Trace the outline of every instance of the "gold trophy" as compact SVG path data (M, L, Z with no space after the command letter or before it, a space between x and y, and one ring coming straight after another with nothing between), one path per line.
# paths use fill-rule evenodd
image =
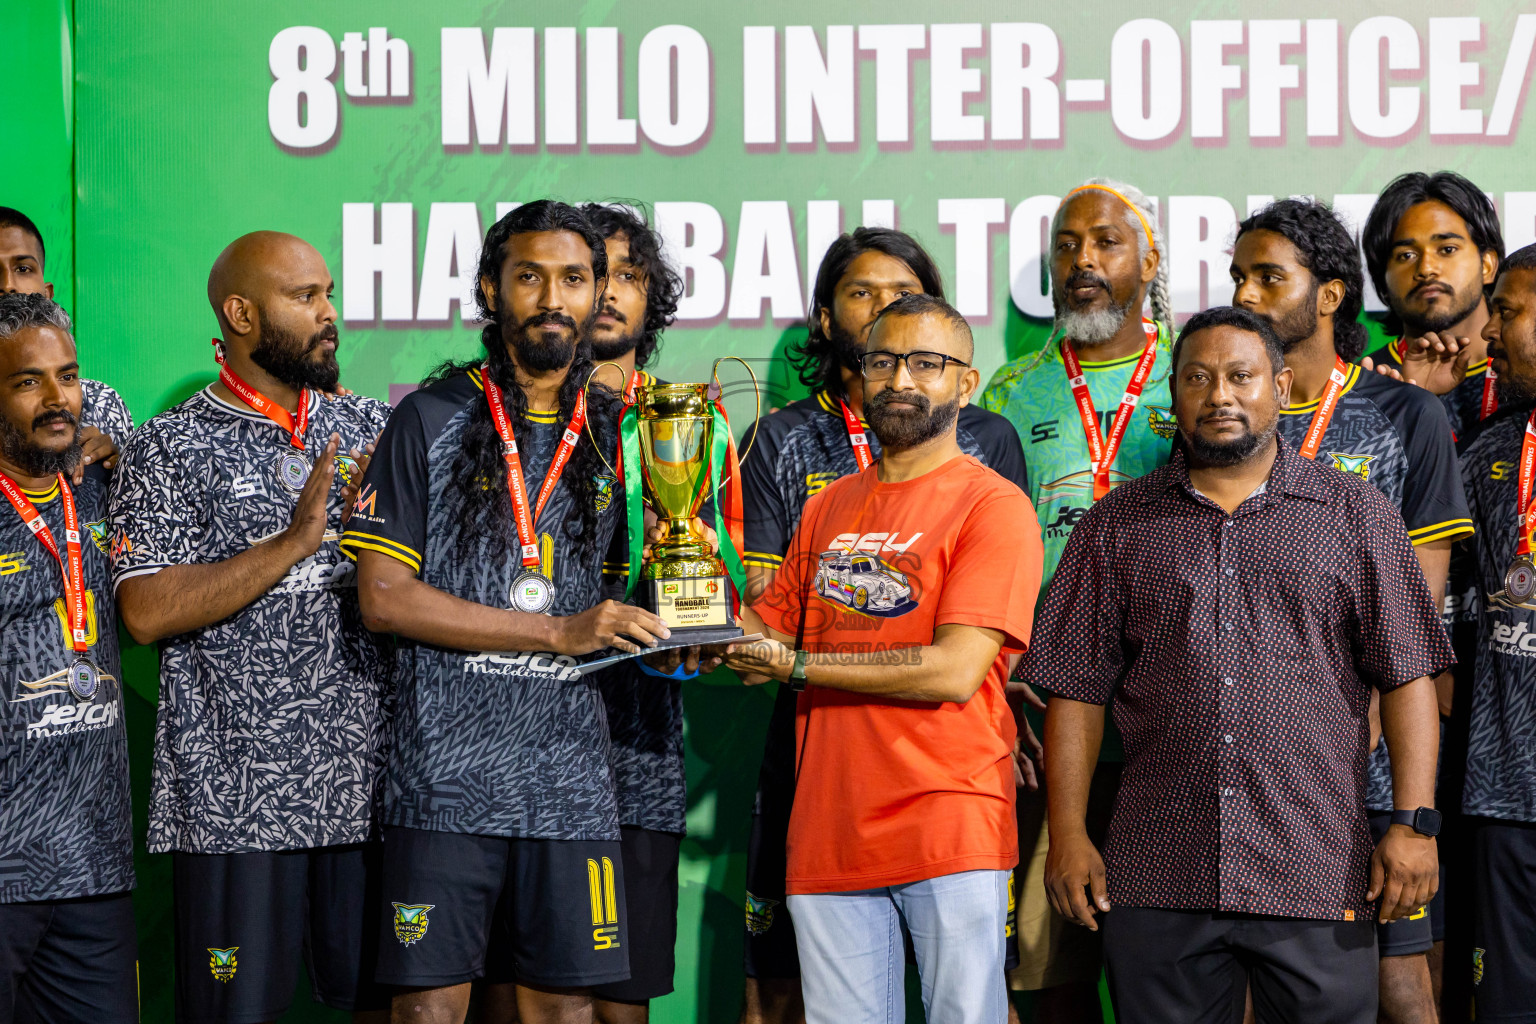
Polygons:
M722 451L734 451L726 422L716 403L720 392L717 359L710 383L659 383L635 386L633 400L643 496L659 520L663 538L652 546L652 557L642 566L635 586L637 603L657 614L671 630L671 643L706 644L723 643L744 635L733 613L730 570L696 525L704 501L715 491L717 505L725 499L727 487L740 487L740 480L726 480L734 467L715 463L735 460L717 458ZM733 542L723 534L716 539L722 550ZM726 434L724 445L717 443L717 430ZM732 558L739 570L739 556L731 545ZM623 472L633 472L626 459Z

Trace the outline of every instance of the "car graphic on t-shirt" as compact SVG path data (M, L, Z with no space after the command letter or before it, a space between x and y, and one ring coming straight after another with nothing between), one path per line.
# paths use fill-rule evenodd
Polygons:
M906 576L872 555L834 551L822 553L814 582L816 592L825 599L846 605L863 614L890 616L903 614L916 606L911 597L911 588Z

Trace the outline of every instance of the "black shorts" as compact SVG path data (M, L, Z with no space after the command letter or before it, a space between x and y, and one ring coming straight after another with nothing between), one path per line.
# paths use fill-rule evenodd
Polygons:
M1536 920L1536 825L1513 822L1496 822L1484 818L1477 823L1474 841L1473 990L1478 1024L1490 1022L1536 1022Z
M1429 951L1435 942L1444 939L1444 913L1445 869L1442 861L1438 890L1431 903L1421 908L1412 916L1385 923L1377 922L1379 954L1382 958L1422 954ZM1391 812L1371 812L1369 819L1373 840L1379 843L1391 823Z
M634 938L629 948L630 979L596 986L592 990L598 999L640 1004L673 992L678 908L678 875L681 835L624 826L621 836L625 905L628 933Z
M139 1019L138 965L133 909L129 893L60 900L0 904L0 1021L33 1024L135 1024Z
M1117 905L1102 918L1104 956L1115 1017L1119 1024L1160 1024L1171 1021L1240 1022L1244 1017L1245 994L1251 992L1258 1021L1309 1021L1321 1024L1376 1024L1379 960L1372 921L1341 922L1156 909Z
M375 960L380 850L376 843L287 851L207 855L173 852L177 1019L184 1024L244 1024L281 1018L293 999L300 960L307 966L314 999L334 1009L356 1011L387 1009L391 995L372 981Z
M384 830L383 905L378 974L379 982L412 988L448 987L483 977L553 988L589 987L629 979L629 938L621 842L605 841L523 839L389 827Z

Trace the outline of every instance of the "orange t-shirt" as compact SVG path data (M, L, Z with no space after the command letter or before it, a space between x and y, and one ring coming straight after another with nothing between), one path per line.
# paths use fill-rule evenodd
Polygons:
M1031 503L1018 487L969 456L957 456L924 476L900 483L880 483L877 466L836 481L810 500L774 584L754 608L775 631L800 637L803 650L884 656L894 667L905 663L911 649L931 645L937 625L960 624L1000 630L1007 638L983 685L967 703L914 702L811 686L799 697L797 719L797 781L788 839L788 892L796 894L847 891L901 884L968 870L1011 868L1018 860L1011 754L1017 729L1004 692L1008 655L1026 648L1043 565L1040 531Z

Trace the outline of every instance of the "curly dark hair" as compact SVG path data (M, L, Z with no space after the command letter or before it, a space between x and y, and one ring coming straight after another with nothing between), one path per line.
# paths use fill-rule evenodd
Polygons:
M819 314L823 308L831 312L837 287L852 261L865 252L878 251L904 263L918 279L925 293L943 300L945 296L941 274L932 258L912 236L894 229L861 226L835 240L826 252L817 274L808 316L808 334L804 342L791 342L788 347L788 358L802 383L813 390L840 390L842 365L835 342L822 331Z
M643 368L657 350L661 333L675 321L678 304L684 292L684 281L662 255L660 239L648 222L643 206L636 202L625 201L610 203L588 203L581 206L581 212L605 240L621 233L628 238L630 263L640 271L646 283L647 303L642 335L635 351L637 368Z
M478 266L475 294L478 313L486 323L481 335L485 359L443 363L422 383L432 384L485 363L493 380L500 386L515 438L522 447L527 426L527 395L518 383L516 369L503 329L510 314L493 308L481 283L486 280L499 283L509 241L515 236L543 232L569 232L579 235L589 246L595 283L594 309L608 267L603 239L577 208L561 202L543 199L516 208L491 227L485 239ZM457 489L460 513L453 526L463 541L482 536L498 538L492 553L498 567L517 554L516 529L499 441L487 402L476 401L473 406L450 473L450 487ZM602 451L611 457L616 448L618 396L600 384L590 389L587 426L562 476L575 502L562 527L574 559L596 558L597 502L601 493L599 479L607 474ZM559 392L559 418L567 423L593 367L586 333L593 311L578 320L579 342ZM531 501L538 487L528 489Z
M1337 279L1344 284L1344 297L1333 317L1335 351L1347 362L1354 362L1363 354L1368 338L1366 328L1358 319L1362 309L1364 279L1358 247L1349 230L1329 207L1313 200L1289 198L1272 202L1240 223L1236 237L1258 230L1272 231L1285 237L1296 248L1301 262L1311 273L1318 285Z
M1377 294L1390 306L1383 325L1392 333L1400 333L1403 328L1400 318L1391 310L1385 268L1391 256L1396 225L1411 207L1427 201L1439 201L1454 210L1466 223L1472 244L1482 253L1493 251L1501 262L1505 254L1505 246L1497 213L1492 202L1483 191L1465 177L1450 171L1411 172L1400 175L1385 187L1367 218L1362 235L1366 265ZM1485 298L1493 292L1491 283L1484 287Z

